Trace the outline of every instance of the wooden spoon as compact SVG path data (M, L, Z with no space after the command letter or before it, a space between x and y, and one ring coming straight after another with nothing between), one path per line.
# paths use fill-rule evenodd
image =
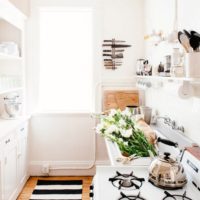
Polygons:
M187 53L192 52L192 46L191 48L189 38L186 36L187 35L182 32L180 30L178 33L178 39L179 41L182 45L186 51Z

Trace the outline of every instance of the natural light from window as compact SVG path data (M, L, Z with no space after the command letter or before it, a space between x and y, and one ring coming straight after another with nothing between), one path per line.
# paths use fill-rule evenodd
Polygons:
M67 9L59 8L45 8L40 11L40 71L39 94L39 108L44 111L82 112L87 112L91 110L92 100L92 70L93 58L92 54L93 40L92 35L93 31L92 22L93 15L92 14L92 10L88 8L65 8Z

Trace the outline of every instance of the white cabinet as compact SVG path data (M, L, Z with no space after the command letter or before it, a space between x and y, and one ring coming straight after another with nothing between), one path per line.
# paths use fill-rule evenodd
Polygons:
M0 179L1 187L1 193L0 200L15 200L23 187L28 177L27 174L27 140L28 126L27 122L26 122L14 129L13 131L9 132L7 136L1 141L0 141L2 145L2 152L0 162L1 160L0 167L1 171L0 169L1 174Z
M10 199L10 197L14 195L15 190L17 183L17 146L14 140L13 142L8 138L6 141L7 142L4 152L5 150L4 155L3 172L3 199L6 200ZM14 143L12 144L8 144L11 143Z
M4 162L2 161L2 150L0 145L0 200L2 200L4 198L2 197L2 192L3 190L2 190L2 163ZM0 144L1 145L1 144Z
M11 132L3 141L3 152L2 175L2 186L3 200L9 200L12 195L13 197L17 183L17 145L14 132Z
M27 176L27 141L28 133L27 128L27 123L25 124L22 125L24 126L20 126L20 127L17 131L18 138L17 147L17 169L18 175L17 179L18 183L23 184L23 183Z

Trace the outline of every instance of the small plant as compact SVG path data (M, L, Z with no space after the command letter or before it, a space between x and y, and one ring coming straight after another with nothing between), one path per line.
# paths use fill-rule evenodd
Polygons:
M123 156L129 156L134 155L142 157L149 157L152 152L153 155L157 155L155 149L153 145L149 143L144 134L137 126L134 115L133 114L133 109L126 108L124 111L117 110L113 109L111 109L109 114L107 115L100 115L100 122L97 126L95 131L104 137L114 142L118 145L121 152Z

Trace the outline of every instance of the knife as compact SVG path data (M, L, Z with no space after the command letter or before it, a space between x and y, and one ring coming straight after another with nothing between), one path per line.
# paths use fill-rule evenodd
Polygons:
M111 46L113 48L124 48L131 47L131 45L119 44L103 44L103 46Z
M115 52L124 52L124 49L117 49L119 50L115 50ZM103 50L103 52L112 52L112 50Z
M119 54L114 55L110 54L103 54L103 56L110 56L112 58L123 58L123 54L121 53Z
M121 40L117 40L113 39L111 40L103 40L103 42L125 42L127 41Z

